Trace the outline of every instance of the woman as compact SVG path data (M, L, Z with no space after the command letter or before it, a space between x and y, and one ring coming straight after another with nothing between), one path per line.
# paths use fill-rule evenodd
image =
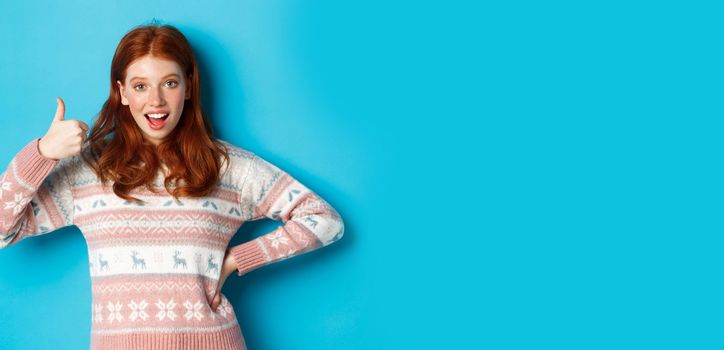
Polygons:
M66 120L64 102L58 97L56 114L46 135L30 142L14 157L0 179L0 247L10 246L25 238L76 224L88 244L92 287L91 349L243 349L247 348L233 309L221 291L226 278L236 270L238 277L256 268L325 246L341 238L345 227L339 215L328 203L286 173L253 153L212 136L212 127L202 111L198 68L191 48L184 35L171 25L136 26L121 39L112 61L110 93L87 137L88 125L78 120ZM243 222L266 218L283 221L282 225L267 234L229 249L228 244Z

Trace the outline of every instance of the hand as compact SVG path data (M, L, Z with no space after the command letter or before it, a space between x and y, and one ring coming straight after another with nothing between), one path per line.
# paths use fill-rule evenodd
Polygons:
M56 99L58 104L54 118L48 131L40 140L38 145L38 149L41 155L47 158L58 160L80 153L82 146L86 139L86 133L89 129L87 124L78 120L65 120L64 116L65 112L65 106L63 100L58 97Z
M217 308L221 302L221 291L224 284L228 276L237 271L236 263L234 259L233 255L229 254L227 249L226 255L223 262L220 277L219 284L216 290L215 295L212 299L211 304L211 309L215 312Z

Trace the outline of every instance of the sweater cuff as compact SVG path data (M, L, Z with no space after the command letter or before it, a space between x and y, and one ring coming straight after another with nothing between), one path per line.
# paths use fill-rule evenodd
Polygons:
M15 158L15 162L13 165L16 169L17 175L34 188L37 189L59 161L51 158L47 158L40 154L39 147L39 142L40 138L36 138L25 146L17 155Z
M265 253L259 245L258 238L238 245L230 249L229 251L233 256L236 262L238 277L266 264L268 260Z

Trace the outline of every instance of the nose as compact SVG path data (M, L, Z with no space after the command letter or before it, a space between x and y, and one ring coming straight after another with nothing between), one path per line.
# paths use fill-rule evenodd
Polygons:
M155 106L159 106L164 104L164 101L162 93L161 87L159 87L155 89L150 89L149 101L148 101L151 105Z

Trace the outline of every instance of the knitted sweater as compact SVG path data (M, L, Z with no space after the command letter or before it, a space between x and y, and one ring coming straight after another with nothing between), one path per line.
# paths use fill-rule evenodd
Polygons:
M253 153L221 140L229 151L230 162L222 167L220 183L209 196L201 198L180 197L176 201L163 187L164 169L158 171L154 186L158 194L143 187L132 190L130 194L146 203L129 202L115 195L110 186L103 187L95 174L79 155L57 160L44 157L39 153L37 137L16 154L0 179L0 248L14 244L27 237L48 233L65 226L76 225L87 242L92 289L91 349L135 350L152 349L247 349L232 306L222 293L219 308L212 312L210 305L219 283L222 262L227 251L234 256L239 276L262 266L328 245L342 237L345 226L337 211L321 198L283 171ZM243 222L265 218L278 220L283 223L271 232L230 248L228 244Z

